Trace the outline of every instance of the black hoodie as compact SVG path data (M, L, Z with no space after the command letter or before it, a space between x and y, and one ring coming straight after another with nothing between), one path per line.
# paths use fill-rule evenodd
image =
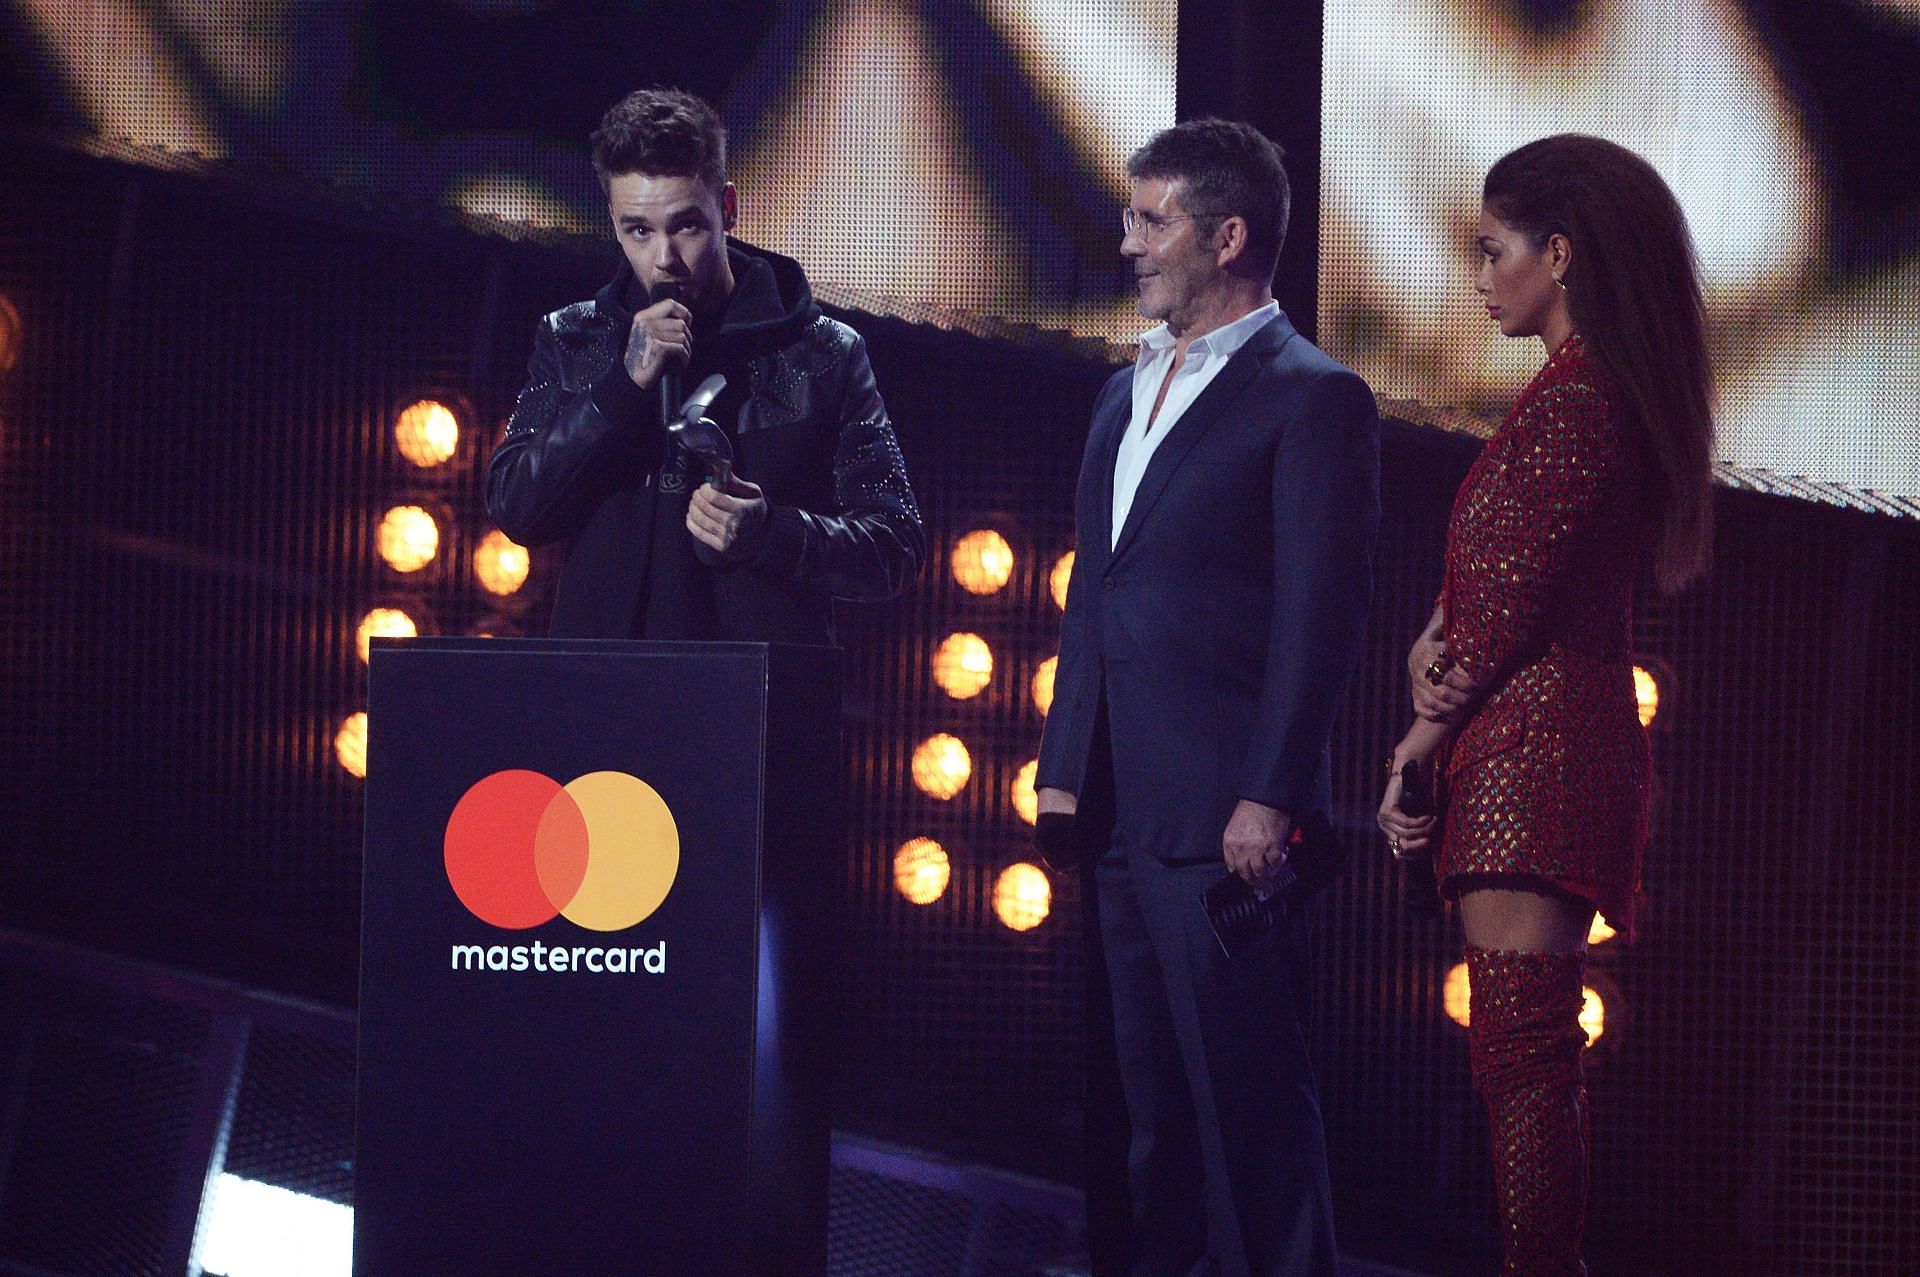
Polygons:
M487 475L488 510L507 535L528 546L574 538L555 601L551 632L565 636L831 642L831 598L889 598L909 585L925 552L918 513L860 336L820 313L800 266L790 259L729 241L735 285L717 326L695 329L693 358L682 379L689 388L717 370L729 383L710 414L733 439L739 476L763 487L771 514L749 561L728 567L703 562L684 523L692 486L701 481L700 468L664 435L657 395L634 386L620 361L633 314L645 296L626 263L594 299L545 316L537 331L529 378Z

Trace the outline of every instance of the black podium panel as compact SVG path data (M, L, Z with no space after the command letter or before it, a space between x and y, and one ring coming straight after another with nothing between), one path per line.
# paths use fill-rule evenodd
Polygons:
M371 667L356 1184L355 1272L367 1277L446 1273L804 1274L824 1271L827 1129L820 1049L826 1011L826 920L840 852L836 670L830 650L765 645L432 640L376 645Z

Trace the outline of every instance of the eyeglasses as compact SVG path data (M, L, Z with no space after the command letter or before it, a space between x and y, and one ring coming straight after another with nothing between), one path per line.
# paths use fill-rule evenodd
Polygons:
M1129 237L1137 234L1144 240L1151 240L1154 234L1177 222L1211 218L1219 215L1204 212L1175 215L1162 217L1138 210L1129 205L1122 208L1121 215L1124 236Z

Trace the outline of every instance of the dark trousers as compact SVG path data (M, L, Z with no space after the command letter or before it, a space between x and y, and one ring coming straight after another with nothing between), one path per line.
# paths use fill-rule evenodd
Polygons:
M1202 892L1225 871L1221 861L1171 866L1128 845L1120 830L1096 871L1101 936L1112 999L1114 1041L1131 1129L1128 1169L1133 1220L1133 1277L1175 1277L1216 1273L1226 1277L1335 1277L1336 1265L1324 1136L1305 1035L1306 958L1302 931L1292 927L1229 962L1219 951L1199 901Z

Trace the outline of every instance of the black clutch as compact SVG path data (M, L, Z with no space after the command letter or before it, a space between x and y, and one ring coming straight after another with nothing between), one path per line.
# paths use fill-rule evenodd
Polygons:
M1288 838L1286 863L1273 880L1257 888L1230 872L1201 894L1201 902L1223 953L1232 959L1279 926L1289 913L1302 907L1309 899L1346 873L1347 853L1324 814L1315 813L1296 821Z
M1406 913L1418 921L1428 921L1440 915L1444 905L1438 891L1432 852L1424 851L1417 853L1403 853L1395 858L1400 869L1401 900ZM1407 816L1420 817L1435 814L1435 805L1420 765L1409 760L1401 770L1402 788L1399 807Z

